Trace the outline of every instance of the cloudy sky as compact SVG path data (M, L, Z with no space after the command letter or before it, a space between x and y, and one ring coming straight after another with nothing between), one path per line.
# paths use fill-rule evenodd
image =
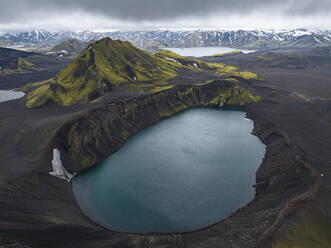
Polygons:
M80 30L127 29L152 29L156 28L187 29L203 28L234 29L285 29L303 27L312 28L331 29L331 0L0 0L0 32L15 31L23 31L35 29L44 29L53 31L60 30Z

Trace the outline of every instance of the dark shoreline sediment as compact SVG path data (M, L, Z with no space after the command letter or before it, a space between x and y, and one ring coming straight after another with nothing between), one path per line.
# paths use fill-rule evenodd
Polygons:
M60 109L57 113L50 111L49 115L33 109L31 121L26 121L30 126L25 129L21 137L17 135L17 145L21 141L28 140L23 147L39 141L41 145L34 148L40 155L33 157L20 153L19 144L17 152L24 169L33 164L31 169L12 175L9 181L2 182L0 189L0 244L10 244L14 247L78 247L228 247L257 247L264 232L275 223L279 214L291 200L296 199L312 189L313 180L310 169L304 163L315 164L314 154L307 153L307 149L293 130L309 130L310 126L291 122L295 116L290 109L295 107L298 113L305 113L310 104L294 98L280 90L274 93L268 84L245 82L240 85L263 97L261 101L246 108L247 116L254 121L254 132L267 146L265 157L256 175L256 186L257 194L251 203L239 209L228 218L202 230L185 234L153 235L136 235L111 232L97 226L82 215L73 198L70 185L58 179L50 177L47 173L50 169L50 150L56 146L62 150L64 164L70 171L83 171L121 147L125 140L146 127L189 107L201 106L199 101L184 97L185 104L174 104L174 100L180 102L175 90L163 97L153 97L145 95L132 96L113 100L107 99L98 106L84 110L79 109L65 112ZM4 172L19 164L11 164L18 159L5 157ZM272 231L280 230L289 217L285 217L279 222ZM99 149L105 144L116 144L107 150ZM207 95L211 100L215 89L211 88ZM84 168L79 166L81 158L87 162ZM167 109L161 118L157 109ZM45 140L46 134L55 138L51 141ZM33 128L44 135L36 136ZM87 159L79 156L81 154L88 154ZM299 121L309 120L299 116ZM39 164L33 165L40 158ZM13 124L8 120L8 126ZM269 247L263 244L259 247ZM55 115L49 120L50 115ZM288 105L288 109L283 108Z

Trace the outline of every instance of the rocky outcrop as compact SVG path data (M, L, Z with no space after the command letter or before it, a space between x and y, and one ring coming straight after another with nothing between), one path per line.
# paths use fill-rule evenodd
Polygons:
M243 107L249 104L259 101L260 97L255 95L249 91L228 81L213 81L198 85L178 85L166 90L157 93L146 95L120 102L114 103L109 103L100 108L91 111L87 114L71 122L60 129L54 142L56 147L60 148L64 163L69 170L80 172L89 168L120 149L126 141L126 140L145 128L188 108L208 106L223 107L227 106L236 107Z

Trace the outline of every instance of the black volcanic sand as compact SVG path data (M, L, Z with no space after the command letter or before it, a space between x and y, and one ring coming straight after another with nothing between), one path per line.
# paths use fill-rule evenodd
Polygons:
M268 82L254 82L241 80L240 85L263 97L261 101L247 108L247 114L255 123L254 133L267 145L266 155L257 173L257 195L251 203L237 211L228 218L208 228L190 233L161 235L140 235L111 232L96 225L83 215L75 202L70 185L64 181L49 176L51 155L47 153L51 147L50 141L61 125L108 102L116 102L135 97L140 94L111 92L98 103L64 108L51 105L39 109L25 110L25 98L0 104L0 156L1 160L0 179L0 243L6 247L168 247L268 247L270 238L285 230L302 205L293 203L292 207L284 209L286 203L297 197L313 208L330 209L331 205L331 170L329 166L331 141L331 54L327 51L315 49L310 51L281 51L261 52L244 55L238 54L221 57L203 57L205 61L223 62L238 65L242 68L259 73L267 78ZM206 81L215 77L207 73L193 74L183 71L172 83L194 83ZM0 76L0 89L8 89L6 79ZM257 57L268 56L273 58L267 61ZM312 179L310 165L316 175ZM41 76L33 81L42 80ZM317 176L323 172L324 177Z
M14 51L18 52L13 54L7 55L11 57L9 58L15 58L22 57L26 58L29 62L33 63L35 70L23 72L16 73L4 74L0 69L0 90L7 90L21 87L28 83L46 80L54 76L63 68L74 59L67 57L62 57L50 56L42 54L18 51L16 50L0 48L0 55L7 56L3 53L7 50ZM0 58L0 66L2 61L7 59Z

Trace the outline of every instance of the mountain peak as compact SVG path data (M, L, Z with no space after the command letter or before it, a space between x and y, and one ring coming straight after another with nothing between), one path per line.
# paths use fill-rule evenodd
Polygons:
M246 30L242 29L228 30L213 29L187 30L161 30L135 31L116 31L112 30L104 31L69 31L49 32L45 30L39 30L35 32L26 32L14 34L6 34L0 35L0 43L6 44L9 42L14 45L19 44L33 44L52 45L60 43L71 38L75 38L81 41L86 42L93 40L99 40L105 37L110 37L114 39L128 40L133 42L136 46L145 48L156 47L171 47L210 46L224 46L245 49L250 48L255 50L262 49L271 48L292 47L296 46L298 39L305 40L307 36L321 35L322 37L320 45L330 45L331 34L331 30L326 30L300 28L289 30ZM317 44L303 41L299 43L305 47L313 47Z
M95 42L95 44L99 43L108 42L112 42L110 41L114 40L109 37L104 37L106 38L103 38ZM124 41L118 40L119 42L123 42Z
M129 42L125 42L108 38L104 38L92 44L91 44L72 62L57 74L54 78L38 84L39 87L27 95L27 107L32 108L41 106L49 102L53 102L59 105L67 106L78 103L86 103L102 96L105 92L124 83L136 83L148 81L166 80L176 75L178 64L153 55L139 49L134 46Z

